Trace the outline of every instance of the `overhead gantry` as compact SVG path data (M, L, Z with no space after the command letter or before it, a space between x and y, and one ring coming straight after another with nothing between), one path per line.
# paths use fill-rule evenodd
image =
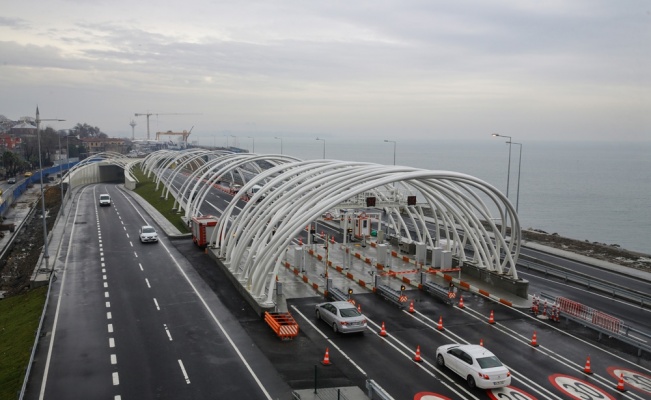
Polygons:
M175 195L179 206L184 208L187 219L196 215L211 186L225 177L231 179L237 176L242 184L241 193L249 193L254 186L261 187L240 210L235 197L221 213L217 227L209 240L210 245L229 270L260 304L272 304L275 279L281 266L283 254L306 227L326 214L338 214L342 210L368 209L367 198L374 198L374 208L382 211L384 223L406 242L420 242L431 248L441 247L450 252L461 262L469 261L489 271L518 280L516 265L520 250L520 225L514 208L503 194L493 186L475 177L457 172L424 170L410 167L327 160L300 160L285 156L246 154L160 151L143 161L143 169L156 175L156 179ZM183 170L187 177L186 181L177 188L173 181Z

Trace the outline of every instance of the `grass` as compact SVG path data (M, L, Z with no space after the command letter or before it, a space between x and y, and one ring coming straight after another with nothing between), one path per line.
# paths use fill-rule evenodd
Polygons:
M162 188L161 184L158 191L155 190L156 185L154 181L147 178L140 168L136 168L133 172L138 181L136 188L134 191L146 200L162 214L167 219L182 233L188 233L189 231L187 226L181 218L182 214L178 214L177 212L172 210L174 204L174 200L171 195L167 200L161 198Z
M34 345L36 332L41 314L42 314L47 292L47 285L19 295L0 300L0 399L15 399L21 388L33 345Z

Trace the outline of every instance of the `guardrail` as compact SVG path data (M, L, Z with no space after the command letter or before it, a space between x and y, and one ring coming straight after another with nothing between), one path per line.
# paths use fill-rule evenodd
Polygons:
M623 320L597 310L575 301L562 297L554 297L543 292L540 292L541 298L550 300L559 311L561 317L574 321L599 332L599 339L601 339L601 335L605 334L621 341L632 345L638 349L638 357L640 357L643 350L651 353L651 334L639 330L629 326Z
M444 303L449 305L452 304L452 300L450 297L450 293L448 289L444 287L433 282L424 282L423 285L423 289L428 293L429 293L443 301Z
M383 400L394 400L392 396L391 396L378 384L372 379L368 379L366 382L366 386L368 393L368 397L372 400L378 399Z
M286 312L264 312L264 319L276 334L277 336L283 340L287 340L292 339L298 335L299 331L299 327L298 325L290 313Z
M400 308L404 308L407 300L407 297L403 295L401 291L396 290L386 285L376 285L374 290L382 297L395 304Z
M341 290L335 287L331 286L329 286L327 290L329 298L334 301L349 301L349 295L345 293Z
M606 281L573 271L571 271L563 267L549 263L526 256L521 256L518 262L519 266L542 273L546 276L552 276L561 279L566 282L572 282L583 286L589 289L593 289L617 298L638 304L644 308L651 308L651 295L626 288Z

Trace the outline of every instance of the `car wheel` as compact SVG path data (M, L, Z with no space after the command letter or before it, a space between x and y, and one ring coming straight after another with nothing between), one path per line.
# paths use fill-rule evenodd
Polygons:
M320 313L318 309L315 311L315 315L317 319L321 319Z
M444 357L440 354L437 357L437 363L440 367L444 367L445 365Z
M467 383L469 387L469 388L473 389L476 386L474 378L472 376L468 376L467 379Z
M336 334L338 331L337 324L335 323L333 323L333 330Z

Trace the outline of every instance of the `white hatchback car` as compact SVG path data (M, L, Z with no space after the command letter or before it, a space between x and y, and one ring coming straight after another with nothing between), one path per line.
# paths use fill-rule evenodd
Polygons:
M511 382L511 376L510 372L493 353L482 346L478 345L468 345L450 344L438 347L436 353L437 364L441 367L446 366L467 381L468 386L472 388L477 387L485 389L504 387L509 386Z
M144 243L154 242L158 242L158 236L156 231L154 227L147 225L140 227L139 233L139 237L141 242Z

